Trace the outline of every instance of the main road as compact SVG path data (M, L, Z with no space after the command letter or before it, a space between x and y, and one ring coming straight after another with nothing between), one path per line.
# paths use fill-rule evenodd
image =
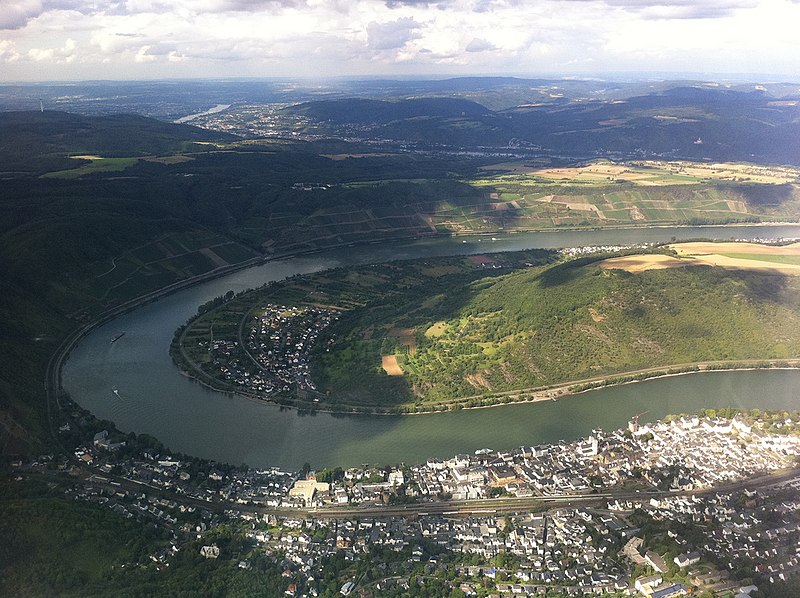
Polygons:
M243 504L236 502L205 500L170 491L133 479L97 472L87 465L80 462L75 464L73 473L86 482L116 490L123 489L132 492L154 492L179 504L216 512L233 511L298 518L333 519L377 518L394 517L417 517L435 515L459 517L486 515L497 515L546 510L561 507L594 506L611 501L648 501L652 499L680 496L701 496L720 493L731 493L746 489L765 488L800 481L800 468L794 468L775 473L758 475L715 487L681 491L643 490L639 491L615 490L593 493L568 494L526 497L507 497L469 501L440 501L424 502L401 505L371 505L327 506L316 508L271 508L255 504ZM47 477L64 476L64 472L42 471L33 474Z

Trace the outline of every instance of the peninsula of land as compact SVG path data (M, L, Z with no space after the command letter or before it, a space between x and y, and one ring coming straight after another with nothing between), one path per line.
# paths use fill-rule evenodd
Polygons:
M380 413L419 413L550 399L599 387L669 375L709 370L799 366L800 358L800 244L732 243L686 243L657 247L603 247L428 259L335 270L297 277L237 296L232 293L201 306L197 317L176 333L172 356L184 371L211 387L307 409Z

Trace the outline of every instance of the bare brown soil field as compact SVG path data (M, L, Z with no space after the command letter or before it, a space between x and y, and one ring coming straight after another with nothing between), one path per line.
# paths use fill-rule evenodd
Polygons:
M397 338L399 343L402 345L408 346L409 350L409 354L414 355L416 347L415 333L415 329L411 328L392 328L387 332L387 336Z
M395 355L386 355L382 357L382 367L388 376L403 376L404 372L400 366Z

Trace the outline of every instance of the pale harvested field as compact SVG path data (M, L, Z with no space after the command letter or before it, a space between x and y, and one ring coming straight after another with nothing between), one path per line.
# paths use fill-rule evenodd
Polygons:
M717 266L732 269L757 270L792 275L800 275L800 265L757 260L757 256L800 256L800 243L777 247L760 244L728 242L730 243L684 243L667 246L680 254L678 258L659 254L647 255L634 255L608 259L599 264L602 269L620 269L635 273L653 269L659 269L699 265ZM726 254L747 255L754 258L734 257Z
M632 273L636 273L648 270L680 267L684 267L692 264L689 261L682 259L660 254L650 254L646 255L634 255L612 258L600 262L599 266L603 269L621 269Z
M744 253L749 254L772 255L800 256L800 243L795 243L783 246L773 246L756 243L748 243L726 242L721 243L701 242L694 242L690 243L681 243L668 246L677 252L681 255L689 255L694 256L706 254Z
M426 330L425 336L429 338L435 338L439 337L443 335L447 329L447 323L442 321L435 323Z
M404 372L400 366L395 355L386 355L382 357L382 367L386 373L390 376L403 376Z
M708 255L706 256L692 256L693 259L700 263L731 269L765 271L797 276L800 276L800 265L775 263L750 259L743 259L717 255Z
M605 184L610 180L623 180L643 186L654 186L684 184L694 184L704 180L734 181L755 183L778 184L797 182L800 177L800 171L794 168L784 167L768 167L751 164L721 163L710 164L679 161L635 161L619 163L608 162L603 160L578 166L554 168L530 166L512 162L497 164L481 167L486 170L497 170L512 174L524 175L529 174L549 181L569 181Z
M683 173L693 176L722 180L730 179L745 180L749 182L773 184L781 184L796 181L799 173L795 168L761 166L753 164L722 163L708 164L685 162L667 163L671 168L680 167Z

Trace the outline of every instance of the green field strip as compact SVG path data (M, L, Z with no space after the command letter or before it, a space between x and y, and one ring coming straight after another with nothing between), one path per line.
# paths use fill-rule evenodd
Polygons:
M723 253L718 255L720 255L731 258L766 262L793 265L800 265L800 255L770 255L760 254L738 253Z

